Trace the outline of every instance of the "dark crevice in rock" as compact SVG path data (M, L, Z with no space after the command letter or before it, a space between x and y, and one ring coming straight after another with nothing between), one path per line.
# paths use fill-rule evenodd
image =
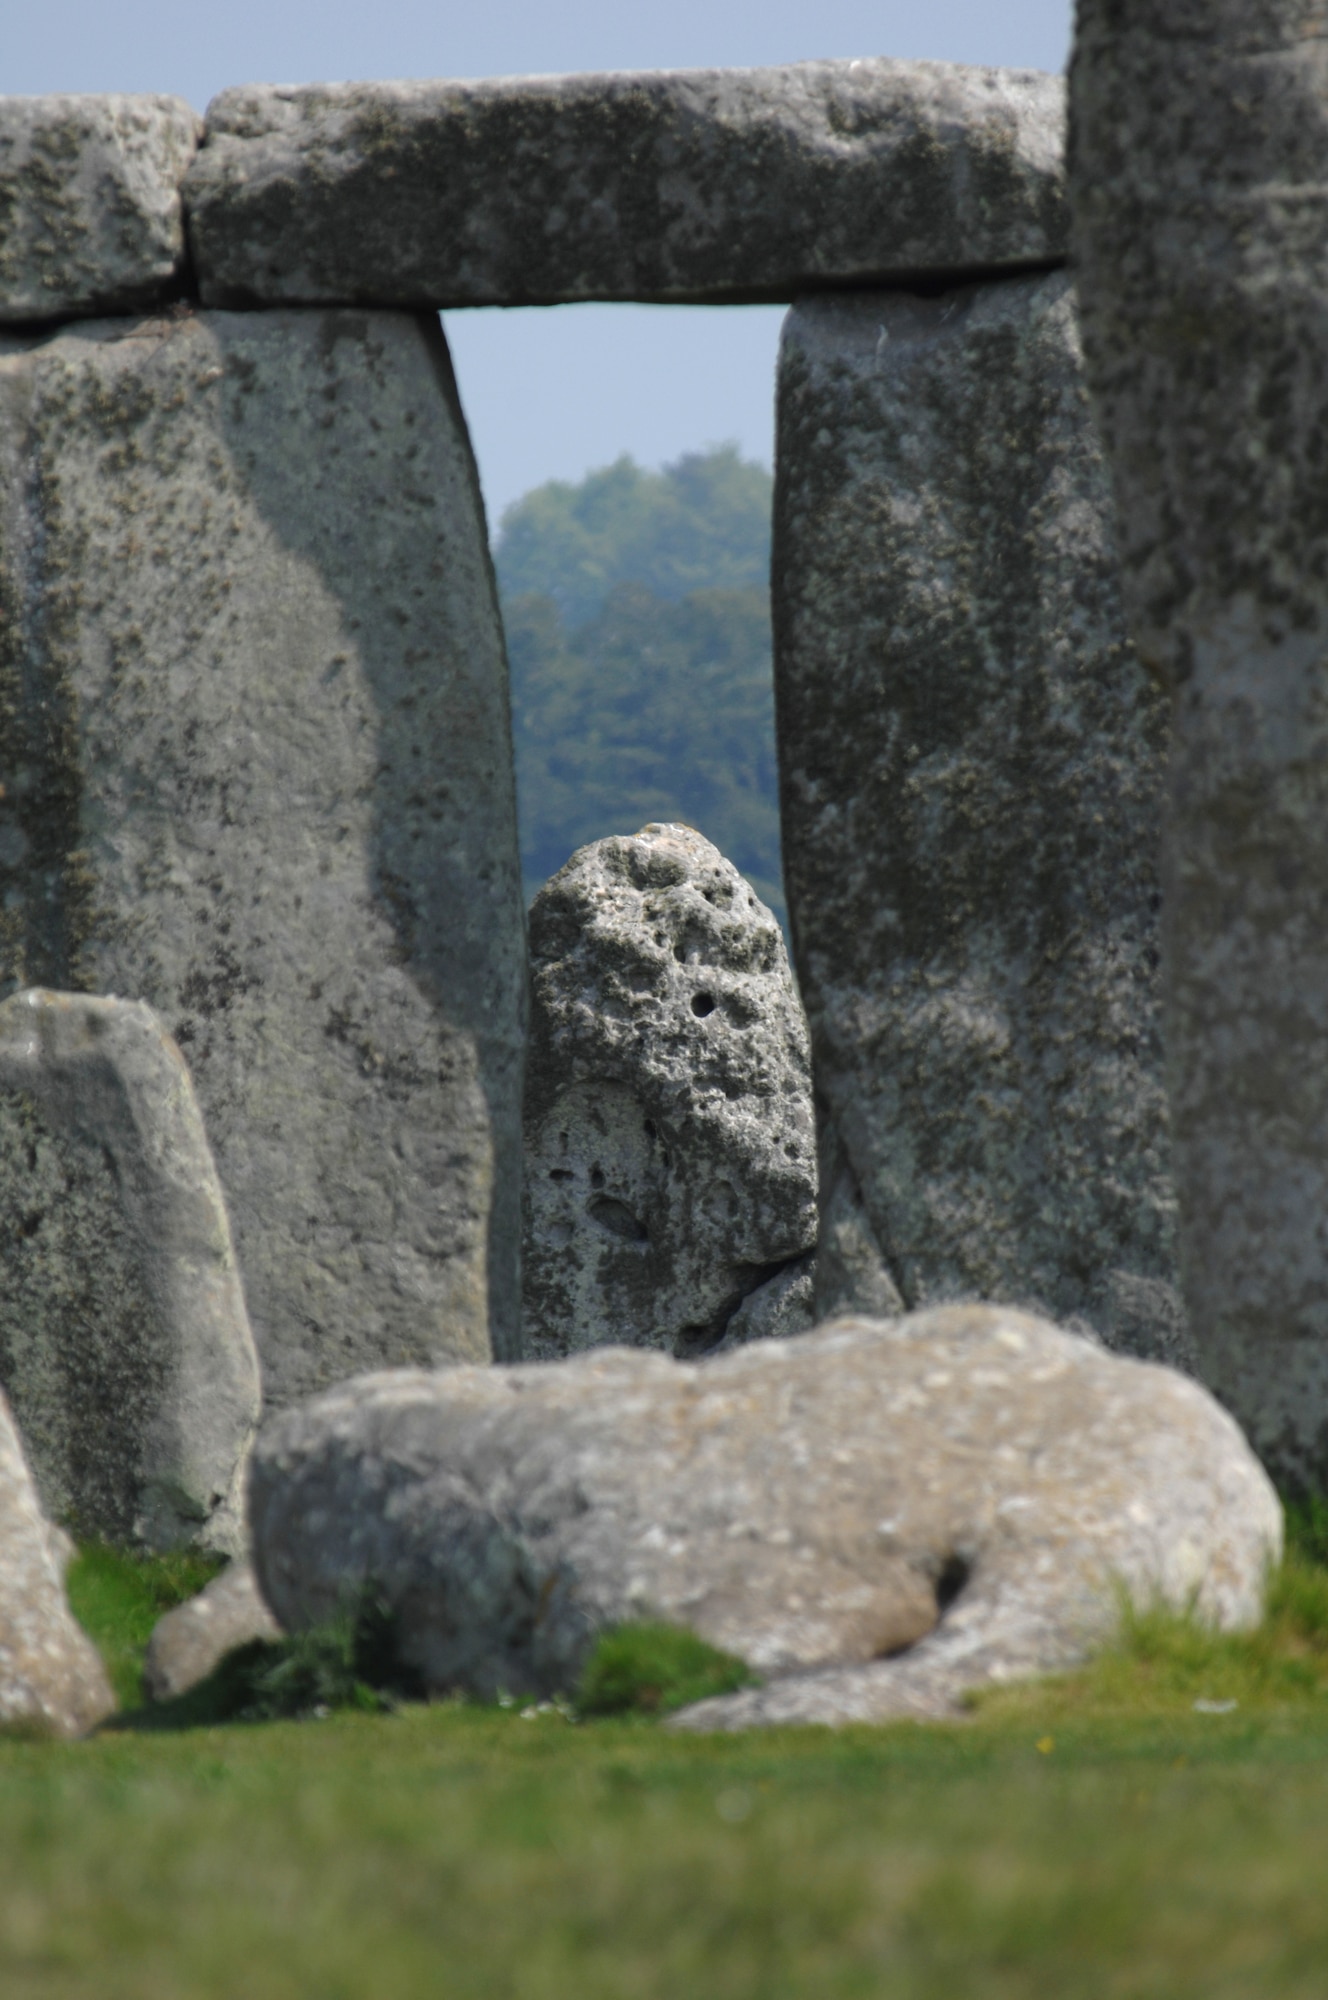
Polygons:
M724 1341L733 1319L753 1294L781 1274L805 1263L812 1253L809 1247L789 1257L763 1265L747 1267L751 1274L742 1291L725 1302L706 1324L684 1327L675 1339L673 1350L676 1358L687 1360L698 1359L716 1348Z
M970 1560L958 1551L952 1551L944 1560L935 1578L934 1585L938 1616L943 1618L967 1586L972 1577L973 1566Z

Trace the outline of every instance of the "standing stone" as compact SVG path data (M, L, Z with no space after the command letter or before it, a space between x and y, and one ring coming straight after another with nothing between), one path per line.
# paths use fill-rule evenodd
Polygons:
M0 967L6 983L136 995L152 1005L188 1059L229 1210L269 1403L278 1406L369 1364L480 1359L513 1351L518 1322L520 1083L525 963L505 661L475 471L438 320L357 311L96 321L0 353L0 698L7 718L0 799Z
M181 289L185 256L185 231L180 185L201 136L202 122L188 104L173 96L92 95L0 96L0 321L44 320L147 306Z
M72 1737L86 1733L115 1708L115 1701L95 1647L73 1618L65 1596L64 1575L72 1545L45 1520L4 1395L0 1394L0 1729L15 1728Z
M767 1687L701 1705L689 1719L710 1728L771 1721L868 1721L906 1713L952 1713L965 1688L1075 1664L1117 1630L1123 1588L1140 1604L1160 1601L1226 1630L1259 1623L1268 1565L1281 1553L1283 1517L1275 1492L1232 1420L1197 1383L1005 1308L951 1306L890 1323L853 1319L693 1365L624 1349L578 1356L558 1367L386 1373L341 1385L264 1428L255 1449L251 1493L255 1564L265 1599L288 1632L308 1628L369 1585L392 1615L399 1661L429 1688L550 1692L573 1687L597 1632L622 1620L659 1618L686 1626L770 1678Z
M609 838L583 847L541 891L531 909L533 1011L525 1111L524 1333L527 1352L542 1358L617 1341L697 1354L718 1344L750 1295L803 1270L816 1237L816 1183L806 1028L777 922L730 863L706 839L685 826L652 824L632 838ZM801 1304L786 1301L781 1321L770 1299L734 1336L749 1337L811 1324L805 1284Z
M929 272L1020 267L1065 256L1064 80L1037 72L870 58L765 68L231 88L214 100L186 191L191 243L204 302L219 305L344 302L423 306L549 303L600 298L689 302L790 298L809 288Z
M244 1544L242 1475L261 1404L259 1372L225 1207L186 1064L148 1006L121 1000L29 991L0 1003L0 1376L23 1432L46 1514L112 1541L138 1540L160 1550L191 1542L233 1554Z
M1083 386L1070 282L1059 273L922 298L883 294L805 302L788 316L780 358L774 562L775 665L786 874L798 971L812 1034L822 1168L817 1309L897 1312L948 1298L978 1297L1032 1306L1141 1354L1183 1361L1189 1352L1177 1291L1174 1210L1158 1022L1158 833L1166 706L1126 641L1119 599L1110 494Z
M1135 642L1172 694L1174 722L1164 856L1166 1009L1187 1305L1202 1338L1201 1369L1284 1482L1328 1489L1328 519L1323 500L1328 438L1328 60L1322 9L1299 0L1080 0L1073 83L1075 205L1086 355L1120 502L1126 600Z

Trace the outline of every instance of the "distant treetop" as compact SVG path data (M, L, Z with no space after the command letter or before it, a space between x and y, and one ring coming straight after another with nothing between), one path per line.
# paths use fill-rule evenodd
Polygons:
M553 599L568 627L575 628L597 617L614 587L630 582L668 600L679 600L698 590L766 590L768 585L772 480L766 468L741 458L734 444L686 454L659 472L644 471L628 454L575 485L553 480L523 496L503 513L494 560L504 599L535 594Z

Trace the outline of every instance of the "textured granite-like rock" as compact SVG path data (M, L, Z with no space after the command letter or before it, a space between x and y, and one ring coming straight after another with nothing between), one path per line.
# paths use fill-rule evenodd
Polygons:
M233 1561L199 1593L164 1615L155 1626L144 1659L144 1685L149 1699L156 1701L177 1698L207 1678L230 1652L258 1640L273 1641L281 1637L281 1630L262 1597L250 1562Z
M220 304L345 301L436 306L538 303L595 299L686 300L788 299L809 288L895 276L1047 262L1064 256L1063 80L1041 73L871 59L772 68L230 89L209 106L205 142L186 184L190 237L205 302Z
M147 306L180 289L186 252L180 185L202 133L202 121L182 99L167 96L69 95L0 96L0 322L46 320Z
M484 1358L513 1350L519 1316L520 1076L524 1005L524 944L504 652L475 471L437 318L330 311L85 322L43 342L0 341L0 697L6 718L0 784L0 984L131 994L150 1003L187 1057L226 1199L269 1404L278 1405L368 1366Z
M435 1689L551 1691L572 1686L598 1629L626 1618L661 1618L686 1625L771 1678L764 1691L706 1705L693 1719L708 1726L775 1719L784 1704L809 1721L949 1710L964 1687L1072 1664L1115 1629L1122 1585L1143 1603L1158 1598L1230 1630L1258 1621L1266 1564L1280 1552L1282 1519L1276 1495L1232 1420L1198 1384L1006 1309L950 1307L892 1322L851 1319L694 1365L619 1348L542 1367L387 1373L343 1385L266 1427L254 1452L250 1493L256 1567L265 1597L288 1631L325 1618L350 1591L370 1583L393 1612L401 1665Z
M88 1534L168 1548L191 1542L231 1553L243 1544L243 1471L261 1405L260 1376L225 1206L186 1064L152 1010L141 1002L29 990L0 1003L0 1375L21 1428L45 1510Z
M1070 281L1056 273L922 298L880 294L803 302L788 317L780 356L773 596L785 870L800 985L811 1028L822 1168L817 1310L891 1312L963 1296L1007 1301L1090 1326L1113 1346L1175 1362L1191 1355L1180 1304L1158 1000L1158 851L1167 704L1127 643L1119 594L1111 495L1083 385Z
M1172 690L1174 722L1164 856L1166 1017L1187 1307L1202 1336L1201 1368L1281 1480L1322 1490L1328 1482L1328 704L1328 518L1322 501L1328 474L1328 45L1323 7L1298 0L1081 1L1074 68L1076 220L1086 358L1119 497L1125 601L1138 648Z
M12 1728L73 1737L87 1732L115 1708L115 1701L97 1650L70 1613L63 1580L73 1544L44 1518L9 1406L0 1391L0 1729Z
M624 1342L693 1355L717 1344L747 1297L812 1248L816 1235L815 1153L806 1029L778 924L733 866L701 835L682 825L651 824L633 837L611 837L584 847L543 887L531 908L532 1014L525 1101L524 1340L527 1355L546 1359L582 1348Z

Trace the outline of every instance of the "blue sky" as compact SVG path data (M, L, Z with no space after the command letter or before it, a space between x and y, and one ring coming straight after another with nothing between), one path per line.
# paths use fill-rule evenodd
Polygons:
M667 0L643 7L628 0L354 0L228 0L224 6L179 0L10 0L0 47L0 92L135 90L177 92L201 109L219 89L237 82L514 74L590 69L777 63L812 57L878 55L1061 69L1068 51L1072 0L822 0L814 7L782 0ZM736 439L748 455L770 462L773 366L781 309L592 307L449 313L446 321L491 515L545 478L574 478L626 450L651 466L709 442Z

